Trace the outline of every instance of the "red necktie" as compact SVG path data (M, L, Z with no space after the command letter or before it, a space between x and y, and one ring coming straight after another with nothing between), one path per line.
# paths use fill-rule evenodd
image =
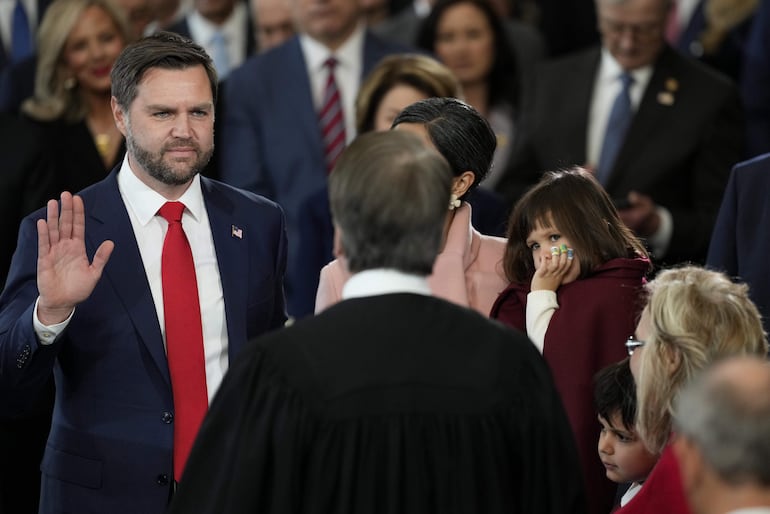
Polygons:
M324 146L325 161L327 168L327 172L331 172L338 158L345 146L346 139L344 119L341 98L335 79L334 70L338 63L335 58L331 57L324 62L324 67L328 68L328 76L324 92L324 96L319 116L320 124Z
M168 229L163 245L161 269L168 366L171 378L175 414L173 450L174 478L179 481L198 430L208 407L202 329L196 275L191 249L182 227L181 219L185 206L180 202L166 202L158 213L169 222Z

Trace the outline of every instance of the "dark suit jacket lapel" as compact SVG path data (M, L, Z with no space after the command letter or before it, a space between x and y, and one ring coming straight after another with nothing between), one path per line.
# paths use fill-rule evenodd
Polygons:
M234 218L234 205L219 189L212 187L212 182L201 176L201 182L206 208L208 213L223 291L229 344L228 351L230 356L235 355L246 338L247 322L244 318L246 310L245 305L247 301L248 253L248 232L246 228L248 220ZM236 237L233 232L239 229L243 232L241 237Z
M170 384L166 355L154 303L129 217L118 189L116 168L105 180L95 185L87 194L88 204L86 208L86 242L88 254L92 256L98 246L105 240L113 240L115 247L101 279L109 281L115 293L121 300L136 329L138 336L146 347L159 371L166 381Z

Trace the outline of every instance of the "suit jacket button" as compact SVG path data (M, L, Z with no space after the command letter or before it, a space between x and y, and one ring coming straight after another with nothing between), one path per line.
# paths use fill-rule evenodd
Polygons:
M159 474L161 475L158 475L156 480L158 485L163 486L165 486L169 484L169 479L168 475L164 474Z
M172 423L173 419L173 415L171 412L165 411L167 412L163 412L162 416L161 420L162 418L163 423L169 424Z

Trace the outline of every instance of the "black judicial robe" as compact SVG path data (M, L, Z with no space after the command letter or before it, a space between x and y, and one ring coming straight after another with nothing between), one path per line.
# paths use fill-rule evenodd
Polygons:
M266 336L247 345L226 376L201 429L171 507L171 513L494 513L561 514L585 512L585 501L575 447L566 416L545 363L533 345L522 335L474 312L433 297L404 293L346 300L313 317Z

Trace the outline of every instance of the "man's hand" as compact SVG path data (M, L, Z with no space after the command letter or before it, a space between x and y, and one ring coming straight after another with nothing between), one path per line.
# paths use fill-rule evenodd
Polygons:
M38 319L45 325L51 325L65 321L76 305L88 298L95 287L115 245L112 241L104 241L97 250L92 263L89 263L85 248L84 235L85 218L83 200L78 196L74 196L64 191L61 195L61 214L56 200L49 200L47 207L47 219L37 221L38 243L37 283L40 296L38 304Z
M631 190L628 196L629 206L618 211L620 217L623 222L638 235L642 237L649 237L655 234L659 228L660 224L660 218L655 204L649 196L643 195Z

